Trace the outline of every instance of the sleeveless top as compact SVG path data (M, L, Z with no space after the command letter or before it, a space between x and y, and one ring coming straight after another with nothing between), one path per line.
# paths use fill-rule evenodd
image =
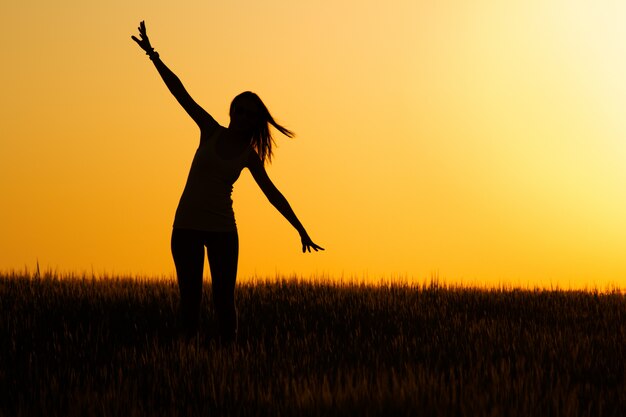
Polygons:
M210 138L200 144L193 159L187 181L176 211L173 227L176 228L206 231L227 232L236 231L236 224L234 215L232 197L233 184L238 178L245 165L252 147L248 146L242 154L230 159L223 159L216 154L216 143L218 138L226 129L219 125Z

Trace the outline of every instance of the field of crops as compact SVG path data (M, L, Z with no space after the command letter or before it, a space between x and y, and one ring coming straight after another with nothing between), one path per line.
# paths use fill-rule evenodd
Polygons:
M373 286L287 280L238 285L239 336L235 346L221 347L212 341L213 319L209 286L205 288L202 335L192 343L178 337L177 317L178 297L176 282L142 279L41 276L6 272L0 275L0 416L86 416L316 415L535 416L626 416L626 297L617 291L608 293L534 290L457 288L438 285L385 285Z

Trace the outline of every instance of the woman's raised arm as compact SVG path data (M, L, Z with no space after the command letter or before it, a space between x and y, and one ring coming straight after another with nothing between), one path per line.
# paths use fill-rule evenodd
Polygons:
M195 102L186 90L179 78L163 63L158 54L151 45L147 34L144 21L141 21L139 28L140 39L134 36L130 36L146 53L152 61L169 90L180 104L195 122L202 128L210 128L217 127L217 123L210 114L205 111L202 107Z

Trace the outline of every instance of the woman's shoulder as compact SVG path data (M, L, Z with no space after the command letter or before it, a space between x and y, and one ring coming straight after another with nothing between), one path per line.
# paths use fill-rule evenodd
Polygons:
M254 146L250 145L250 146L247 150L244 163L244 167L246 167L249 169L257 169L260 167L258 166L263 167L263 164Z
M214 125L201 128L201 135L200 142L201 144L206 143L213 141L221 134L227 129L217 123Z

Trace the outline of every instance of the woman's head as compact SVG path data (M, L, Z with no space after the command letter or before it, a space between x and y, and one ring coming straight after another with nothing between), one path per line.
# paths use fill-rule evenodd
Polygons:
M247 91L235 97L231 103L229 112L231 119L231 126L244 131L251 136L253 146L264 164L267 161L271 162L273 151L274 140L269 129L269 125L274 126L278 131L291 138L295 136L293 132L276 123L266 107L257 94Z

